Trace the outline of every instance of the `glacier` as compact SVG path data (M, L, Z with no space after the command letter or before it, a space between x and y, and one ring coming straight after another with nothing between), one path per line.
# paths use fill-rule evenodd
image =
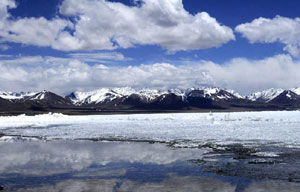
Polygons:
M241 112L219 113L179 113L157 114L106 115L72 116L54 113L32 116L21 115L17 116L0 116L0 133L8 136L13 135L31 137L40 137L46 139L99 139L103 140L107 139L112 140L147 140L163 142L177 142L178 147L184 145L197 147L198 145L210 143L226 144L231 143L242 143L246 144L267 143L296 147L300 147L300 111L271 111L267 112ZM2 137L1 141L7 140L7 137Z

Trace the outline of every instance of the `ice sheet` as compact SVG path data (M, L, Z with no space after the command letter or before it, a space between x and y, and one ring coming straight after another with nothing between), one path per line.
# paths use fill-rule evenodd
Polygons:
M272 112L244 112L222 113L181 113L159 114L110 115L78 116L70 116L59 114L49 114L33 116L25 116L25 115L6 117L0 117L0 132L9 135L38 136L45 137L49 139L55 138L68 139L89 139L93 138L128 139L135 139L140 140L147 139L157 141L180 141L188 145L192 145L210 142L228 143L233 142L270 142L283 143L288 146L300 146L300 111L277 111Z

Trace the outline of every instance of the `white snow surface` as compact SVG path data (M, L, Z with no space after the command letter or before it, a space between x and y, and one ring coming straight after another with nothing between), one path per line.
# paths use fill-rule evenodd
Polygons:
M286 146L293 146L300 147L300 111L280 111L276 112L243 112L221 113L186 113L164 114L145 114L123 115L106 115L84 116L69 116L61 114L50 114L31 116L27 116L23 115L17 116L0 117L0 132L9 135L34 136L40 136L49 139L59 138L62 139L90 139L95 138L124 139L129 139L142 140L147 139L157 141L180 141L189 146L197 144L204 144L208 142L219 143L255 143L260 142L284 144Z

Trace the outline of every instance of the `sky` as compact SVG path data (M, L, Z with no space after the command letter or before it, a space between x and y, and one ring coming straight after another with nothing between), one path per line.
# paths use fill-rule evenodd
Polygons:
M272 88L282 88L286 89L300 86L300 1L294 0L146 0L0 0L0 91L34 91L47 90L62 94L66 94L75 91L86 91L106 87L120 87L129 86L137 89L144 88L167 89L175 88L186 89L192 87L217 87L235 90L243 95L256 91Z

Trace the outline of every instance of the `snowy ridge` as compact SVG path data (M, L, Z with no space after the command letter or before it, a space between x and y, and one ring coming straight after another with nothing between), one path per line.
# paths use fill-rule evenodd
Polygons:
M211 98L213 100L223 100L234 99L238 98L239 99L244 98L241 95L232 90L222 89L215 87L210 87L212 88L206 87L202 87L200 88L191 88L186 91L186 95L187 95L193 91L197 90L199 91L203 91L203 97L207 98Z
M119 98L126 97L135 94L148 101L151 101L162 95L170 93L172 93L176 95L184 97L185 93L184 91L177 89L172 89L167 91L163 91L155 89L149 89L145 88L140 90L136 90L132 88L128 87L123 87L125 88L102 88L94 91L84 92L79 92L77 91L72 93L70 96L71 101L76 104L83 104L83 103L87 104L96 103L94 104L109 102Z
M0 92L0 97L4 99L13 100L18 100L23 99L34 96L34 95L38 93L30 92L22 92L18 93L10 92Z
M244 99L246 98L235 91L231 89L225 89L225 91L229 92L231 94L240 99Z
M261 101L268 102L270 101L279 95L285 90L281 89L276 89L272 88L270 89L258 92L252 93L251 95L247 96L248 99L254 101Z
M282 92L280 95L281 98L276 98L278 99L282 99L283 96L285 100L292 100L296 101L300 99L300 95L299 95L294 92L290 90L285 90L287 91Z
M84 104L82 103L89 104L94 103L96 104L105 102L109 102L119 98L129 96L133 94L139 95L141 97L146 99L147 100L152 100L158 97L163 94L168 93L153 89L144 89L138 90L138 91L132 88L128 87L123 87L125 88L111 88L113 89L106 88L102 88L94 91L84 92L73 92L71 95L70 99L71 99L73 103L78 104Z
M190 88L185 90L181 89L174 89L164 90L144 88L145 89L134 89L130 87L122 87L120 88L101 88L96 90L84 92L82 91L76 91L65 97L71 100L73 104L79 105L84 104L90 104L107 103L112 101L116 99L129 97L131 95L136 95L146 101L152 101L161 96L168 94L174 94L180 97L185 100L190 93L194 91L199 91L198 94L205 98L209 98L213 100L219 100L242 99L247 99L252 101L267 102L271 101L286 90L282 89L277 89L273 88L253 93L247 96L243 96L233 90L229 89L223 89L215 87L208 87ZM0 98L11 100L20 100L24 99L29 100L43 100L49 92L44 90L40 92L22 92L18 93L8 92L0 92ZM290 91L300 96L300 87L296 87L298 88L293 88L286 91Z
M219 88L209 88L205 87L199 88L190 88L186 90L176 89L172 89L165 91L160 90L156 89L150 89L146 88L138 90L128 87L122 88L103 88L93 91L85 92L81 92L77 91L72 93L69 97L73 103L78 104L90 104L94 103L96 104L100 103L104 103L112 101L116 99L132 95L134 94L148 101L151 101L163 95L168 94L174 94L180 97L184 100L191 91L198 90L203 90L204 94L203 96L207 98L218 99L233 99L234 97L239 98L244 98L239 94L231 90L223 90Z
M28 99L33 100L43 100L44 99L46 94L47 94L47 92L45 89L44 91L37 93L33 95Z
M290 89L290 90L298 95L300 95L300 87L298 87L294 88Z
M127 88L117 88L113 89L103 88L93 91L85 92L81 92L77 91L72 93L70 97L71 101L76 104L79 104L88 103L86 104L95 103L97 104L106 101L108 102L121 97L124 96L130 95L130 94L134 93L134 90L130 88L126 87Z

